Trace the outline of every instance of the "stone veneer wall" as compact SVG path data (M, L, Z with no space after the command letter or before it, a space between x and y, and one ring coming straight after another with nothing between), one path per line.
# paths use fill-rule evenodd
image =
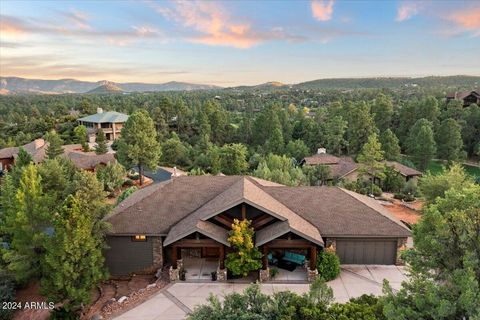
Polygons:
M162 237L156 237L152 240L153 260L153 266L156 268L160 268L162 267L164 263L163 252L163 242L161 238Z
M259 281L262 282L269 281L270 279L270 270L268 267L265 269L260 269L259 272Z

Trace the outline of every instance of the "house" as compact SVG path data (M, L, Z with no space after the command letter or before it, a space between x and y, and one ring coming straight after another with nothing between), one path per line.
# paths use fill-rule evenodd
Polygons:
M109 153L97 155L95 152L83 152L81 144L76 144L74 145L67 145L63 146L64 152L63 157L64 157L72 161L73 163L78 169L95 172L98 166L104 166L110 163L116 163L115 155L113 153Z
M216 261L218 280L226 280L225 257L232 249L227 239L233 219L249 219L255 231L254 243L263 254L260 280L268 278L269 257L295 254L305 259L306 279L312 279L316 274L316 261L318 251L326 249L335 251L343 264L377 264L392 265L400 263L399 253L405 246L407 238L411 235L410 230L373 199L338 187L290 187L248 176L182 176L138 190L119 205L104 220L112 225L106 239L109 248L105 252L106 263L112 275L124 275L135 272L150 271L170 265L170 278L176 280L183 265L183 258L208 258L208 262Z
M92 143L95 142L97 130L101 128L104 132L108 141L113 141L119 137L124 124L128 120L128 115L121 113L113 111L104 112L102 108L97 108L97 114L91 115L78 119L79 124L84 125L87 129L88 141Z
M318 148L317 154L303 158L299 165L310 165L308 166L324 165L329 167L331 171L334 180L338 180L343 179L349 181L356 181L360 175L358 171L359 165L350 157L337 157L327 153L325 148ZM411 179L415 179L421 176L421 172L395 161L386 161L385 164L392 167L396 171L405 179L405 183Z
M39 138L21 147L32 157L34 163L38 163L43 161L45 157L47 144L44 139ZM18 155L20 147L8 147L0 150L0 171L7 170L13 165Z
M94 171L98 165L105 165L111 162L116 162L114 154L110 153L102 155L97 155L93 152L83 152L80 144L76 144L72 145L65 145L61 147L64 149L63 157L70 159L76 167L83 170ZM38 164L46 159L46 151L48 148L48 142L41 138L33 141L23 146L22 146L32 158L34 163ZM20 147L8 147L0 150L0 171L7 170L13 165L18 155Z
M333 179L337 180L344 179L350 181L356 181L358 177L358 164L350 157L339 157L326 153L326 148L319 148L316 154L305 158L301 160L300 164L301 166L305 165L309 166L324 165L329 167L331 171Z
M391 167L403 177L404 177L405 181L406 182L407 182L412 179L417 179L417 178L422 176L422 172L419 171L410 167L404 165L398 162L394 161L386 161L386 165Z
M145 175L153 180L153 181L158 182L163 182L171 179L176 177L183 176L187 175L187 173L175 167L170 167L160 166L154 171L147 171L146 170Z
M466 107L472 104L475 104L480 105L480 89L475 89L477 90L458 92L450 93L446 95L446 99L448 103L448 101L456 99L463 100L463 106Z

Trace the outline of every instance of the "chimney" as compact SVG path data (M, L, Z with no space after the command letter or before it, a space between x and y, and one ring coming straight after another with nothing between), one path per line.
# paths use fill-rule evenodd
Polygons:
M103 109L101 108L97 108L97 113L103 113Z
M318 154L326 154L326 148L318 148L317 153Z

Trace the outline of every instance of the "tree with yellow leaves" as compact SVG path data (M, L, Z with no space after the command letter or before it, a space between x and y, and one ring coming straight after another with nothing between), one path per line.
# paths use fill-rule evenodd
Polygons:
M254 230L251 226L251 220L242 220L234 219L232 226L232 230L230 231L228 240L232 247L235 251L231 253L227 254L226 267L235 275L247 276L250 271L258 270L262 266L261 261L262 253L255 246L253 240Z

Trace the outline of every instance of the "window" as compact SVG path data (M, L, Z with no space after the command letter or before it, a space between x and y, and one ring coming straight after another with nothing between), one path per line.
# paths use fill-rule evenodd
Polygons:
M134 235L136 236L132 236L132 241L143 242L147 241L146 235Z

